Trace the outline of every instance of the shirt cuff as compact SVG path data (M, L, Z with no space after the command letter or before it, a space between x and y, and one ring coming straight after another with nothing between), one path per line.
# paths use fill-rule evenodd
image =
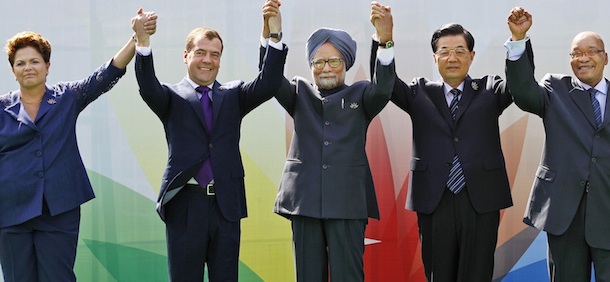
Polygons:
M512 61L516 61L522 56L525 51L526 47L526 43L529 39L529 37L527 37L521 40L515 41L514 41L510 38L505 42L504 47L506 48L507 52L507 56L508 60Z
M151 53L151 47L149 46L137 46L137 44L135 48L137 53L143 56L149 56Z
M393 60L394 58L394 48L378 48L377 53L377 57L380 63L385 66L389 65Z
M268 42L269 46L270 46L276 49L281 51L282 49L283 51L283 44L281 40L280 39L277 43L272 40L268 40Z

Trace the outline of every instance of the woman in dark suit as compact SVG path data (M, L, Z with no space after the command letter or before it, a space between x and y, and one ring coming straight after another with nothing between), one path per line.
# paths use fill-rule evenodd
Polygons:
M93 198L94 194L78 150L75 128L78 115L87 105L112 88L125 73L125 69L135 53L135 43L130 39L114 57L83 80L46 85L46 80L50 67L51 46L49 42L36 32L26 31L17 34L7 42L5 47L12 70L20 89L0 96L0 259L5 281L76 281L73 269L75 261L80 219L80 205ZM138 12L132 23L148 21L148 32L154 32L156 23L154 14Z

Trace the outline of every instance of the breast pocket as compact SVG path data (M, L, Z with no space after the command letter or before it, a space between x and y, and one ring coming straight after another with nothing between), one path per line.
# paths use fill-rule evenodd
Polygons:
M541 180L544 181L548 182L552 182L554 181L556 176L556 172L551 170L547 167L543 166L539 166L537 171L536 173L536 177Z

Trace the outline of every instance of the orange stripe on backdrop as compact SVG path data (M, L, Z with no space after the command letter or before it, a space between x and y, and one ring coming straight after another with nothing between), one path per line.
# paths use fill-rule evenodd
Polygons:
M524 206L527 201L528 193L523 193L522 189L514 189L517 182L517 174L522 157L528 157L523 155L524 142L528 124L528 114L522 117L501 133L501 141L513 199L514 206L502 211L501 224L498 237L498 245L501 245L527 227L522 222Z

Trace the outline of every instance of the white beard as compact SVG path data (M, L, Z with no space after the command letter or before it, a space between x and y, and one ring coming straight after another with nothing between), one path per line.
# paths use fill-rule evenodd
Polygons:
M338 78L335 76L331 76L329 77L319 77L319 83L318 87L321 89L332 89L338 86Z

